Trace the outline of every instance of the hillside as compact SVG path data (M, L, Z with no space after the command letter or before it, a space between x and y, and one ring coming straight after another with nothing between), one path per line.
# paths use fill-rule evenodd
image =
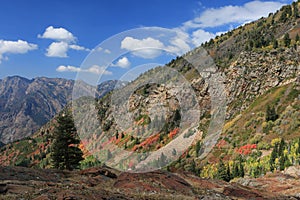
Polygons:
M12 77L8 77L0 80L0 91L1 95L0 100L0 143L8 143L31 135L51 119L66 106L67 102L70 102L74 83L74 81L65 79L40 77L29 80L22 77L14 76ZM108 92L113 89L116 81L107 81L98 86L98 97L105 95ZM86 87L90 87L87 84Z
M299 20L298 15L291 15L299 8L299 4L294 2L292 6L286 6L274 14L270 14L268 18L263 18L222 35L203 45L209 52L217 64L218 70L224 77L224 81L227 105L226 116L226 123L220 141L235 141L230 144L229 149L240 147L259 137L265 138L265 142L269 142L276 137L276 132L267 137L262 130L266 125L264 121L267 105L275 106L280 120L285 112L284 108L293 108L294 113L298 112L297 101L299 78L299 52L297 34ZM141 152L161 147L170 142L174 136L181 134L175 130L179 126L174 123L176 113L181 110L176 94L178 90L168 82L161 84L144 86L134 92L130 98L130 112L136 122L128 126L126 132L115 134L117 129L111 105L112 92L96 102L100 124L99 129L104 129L103 134L107 136L109 141L126 149ZM210 112L211 106L210 85L209 80L200 75L192 64L202 64L197 57L204 58L202 48L197 48L191 52L170 62L167 66L174 68L184 76L191 84L200 107L200 123L198 129L198 147L202 143L202 150L206 143L200 140L205 138L209 125L210 117L214 114ZM135 135L138 130L143 130L146 136L149 132L150 121L160 121L161 116L155 116L155 105L160 101L164 102L167 112L164 116L165 123L156 123L160 132L159 140L157 139L145 148L143 147L147 142L147 137L142 141L138 141ZM124 93L155 74L160 74L155 77L163 76L161 72L162 68L156 68L142 75L136 80L122 89ZM47 146L40 141L48 141L43 137L50 137L53 126L48 124L35 134L32 138L37 138L38 145ZM293 122L293 129L283 129L278 137L296 138L299 131L298 122ZM196 154L194 145L184 154L188 159L180 160L179 166L190 166L191 158L201 153L201 148ZM9 164L14 164L18 154L29 157L22 148L16 151L11 146L6 155L16 154ZM249 47L249 43L256 40L258 34L262 34L269 42L265 42ZM89 144L86 149L99 141L86 139L85 144ZM284 39L285 34L290 35L289 44L285 44ZM83 111L90 106L83 103L79 106ZM196 160L197 169L203 167L200 161ZM119 108L118 113L126 115L126 111ZM259 98L267 98L268 100L261 103ZM19 141L27 148L27 142ZM245 130L244 123L250 124ZM123 135L121 139L116 139L119 135ZM36 149L28 149L32 152L36 152ZM270 33L273 43L269 40ZM260 121L252 118L259 117ZM194 59L194 63L187 61ZM175 134L170 137L171 131ZM18 143L9 145L18 146ZM288 15L290 8L292 13ZM150 108L152 113L147 112ZM143 120L142 124L139 120Z
M263 178L255 179L247 179L239 180L239 183L228 183L218 180L214 180L202 179L193 175L194 174L180 172L176 174L164 171L158 171L136 174L119 172L110 168L104 167L91 168L86 170L70 172L71 171L47 170L40 170L17 167L0 167L0 199L84 199L88 200L93 199L97 200L112 199L137 199L147 199L151 200L162 199L166 200L199 199L229 200L234 199L246 200L251 199L276 199L280 200L291 199L298 199L299 195L299 169L291 169L289 172L281 173Z
M183 99L177 98L182 89L171 81L180 80L180 76L164 71L167 67L158 67L147 72L117 91L118 96L111 92L96 100L82 98L67 107L63 111L75 109L75 120L83 125L78 127L82 142L79 147L84 151L85 161L80 164L84 168L100 164L91 154L99 158L100 162L124 171L162 168L172 172L169 177L178 176L183 177L186 172L194 174L192 179L188 174L184 179L193 187L193 194L209 195L202 190L207 185L212 185L214 198L233 198L245 196L249 198L271 199L276 197L284 199L290 198L298 198L299 188L298 184L300 157L300 62L299 55L300 33L299 2L295 2L291 5L285 6L279 11L255 22L250 23L217 37L188 53L171 61L167 66L177 70L188 81L196 97L183 92ZM14 165L38 168L51 168L50 156L53 130L56 122L55 117L30 137L9 144L1 148L0 165ZM135 178L150 179L158 176L161 181L167 172L150 172L150 174L121 174L118 178L123 177L122 182L114 182L114 187L122 186L126 188L125 192L134 187L133 191L144 191L152 187L140 184ZM210 125L211 120L226 109L224 125L219 136L218 131L208 132L217 125ZM209 61L209 54L214 60L217 69L210 69L206 72L200 72L196 69ZM214 107L216 99L214 97L226 97L226 104L221 103L219 108ZM150 157L149 152L161 151L166 146L170 146L172 150ZM139 85L144 81L153 78L164 81L153 84ZM91 118L85 111L96 106L96 117ZM215 88L212 81L220 81L224 87ZM187 116L184 112L189 109L197 111ZM180 124L186 117L193 122ZM216 74L220 74L221 79L211 80ZM124 104L122 97L128 95L128 100ZM191 145L185 150L186 144L191 138ZM198 123L194 124L195 117L199 117ZM227 183L215 179L221 179L231 183ZM170 160L177 160L169 165ZM274 192L266 194L265 190ZM202 48L206 49L208 53L204 52ZM159 181L158 185L165 185ZM123 127L120 131L120 123ZM209 178L209 180L199 178ZM169 192L173 190L165 189Z

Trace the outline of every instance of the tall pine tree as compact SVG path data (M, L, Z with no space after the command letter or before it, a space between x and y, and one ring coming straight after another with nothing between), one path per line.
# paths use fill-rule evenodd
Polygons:
M54 168L72 170L78 168L80 161L84 159L82 158L83 154L81 150L77 146L80 142L77 136L77 132L70 112L66 112L59 115L57 119L57 125L55 128L53 135L53 139L51 157Z

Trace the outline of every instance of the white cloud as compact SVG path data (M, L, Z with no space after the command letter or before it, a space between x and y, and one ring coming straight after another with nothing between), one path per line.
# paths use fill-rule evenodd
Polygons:
M77 67L72 66L68 66L60 65L61 66L57 67L56 71L61 72L69 72L67 71L72 72L79 72L81 69Z
M85 47L74 44L70 45L69 44L69 48L74 50L83 51L90 51L90 49L86 48Z
M61 65L56 68L56 71L61 72L87 72L91 73L96 74L111 75L113 73L111 72L106 70L105 67L97 66L99 65L94 65L89 68L85 69L79 68L80 67L70 66Z
M2 60L7 60L8 58L7 56L3 56L3 55L8 53L13 54L23 54L28 52L29 51L37 49L39 47L35 44L29 43L26 41L21 40L13 41L0 40L0 64Z
M157 57L161 55L163 51L167 51L176 54L181 54L185 53L191 49L188 43L190 39L188 34L178 29L175 29L177 32L176 36L175 36L168 41L169 45L166 45L162 42L160 40L149 37L142 39L138 39L131 37L126 37L122 40L121 44L121 48L131 51L132 54L143 58L149 59Z
M113 73L111 72L106 70L106 68L101 66L95 65L93 65L93 66L87 69L88 70L82 70L85 71L96 74L99 74L110 75Z
M52 26L50 26L46 28L45 32L41 36L39 33L38 37L41 38L57 40L59 41L74 42L76 39L73 34L64 28L55 28Z
M205 31L201 29L199 29L197 30L192 33L192 41L195 46L198 46L216 36L215 34L208 32Z
M112 52L108 49L104 49L101 47L95 47L97 48L90 50L93 52L101 52L102 51L107 54L110 54Z
M115 66L123 68L128 68L131 64L127 57L122 57L124 58L120 58L115 65L112 66Z
M176 32L177 33L175 37L171 38L169 42L170 42L171 45L170 45L166 48L167 50L168 51L175 54L183 54L192 49L188 43L190 42L190 38L188 33L182 31L177 29Z
M133 54L139 57L146 58L154 58L160 55L162 50L166 48L165 47L164 44L160 41L156 39L150 37L143 39L137 39L130 37L126 37L122 40L121 44L121 48L130 51L132 51Z
M38 38L51 39L56 41L52 42L47 49L47 53L45 55L49 57L58 57L63 58L68 57L67 53L69 49L71 49L79 51L90 51L90 49L80 46L76 44L77 38L70 32L64 28L60 27L61 28L54 28L53 26L49 26L42 35L38 34Z
M54 42L50 44L47 50L46 56L51 57L59 57L63 58L68 57L67 54L67 53L69 46L66 42Z
M240 6L235 6L231 5L218 8L212 8L208 9L192 20L188 21L184 23L182 28L186 30L192 28L200 28L215 27L224 25L232 23L243 23L247 21L252 21L260 18L261 17L266 16L271 12L273 12L283 6L283 4L279 2L271 1L261 2L263 1L252 1Z

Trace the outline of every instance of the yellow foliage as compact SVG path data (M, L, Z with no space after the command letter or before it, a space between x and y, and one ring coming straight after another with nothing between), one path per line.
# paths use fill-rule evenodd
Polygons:
M280 143L281 139L280 138L276 138L271 141L271 145L274 147L276 144Z

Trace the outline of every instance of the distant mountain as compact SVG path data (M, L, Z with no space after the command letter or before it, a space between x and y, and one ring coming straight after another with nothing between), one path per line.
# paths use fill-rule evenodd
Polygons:
M17 76L3 78L0 82L0 142L6 143L20 139L31 135L52 118L70 101L74 84L74 80L69 80L58 78L50 78L40 77L29 80L25 78ZM98 87L98 92L97 97L101 97L111 90L112 90L117 81L108 81L100 84ZM92 86L86 85L87 88Z

